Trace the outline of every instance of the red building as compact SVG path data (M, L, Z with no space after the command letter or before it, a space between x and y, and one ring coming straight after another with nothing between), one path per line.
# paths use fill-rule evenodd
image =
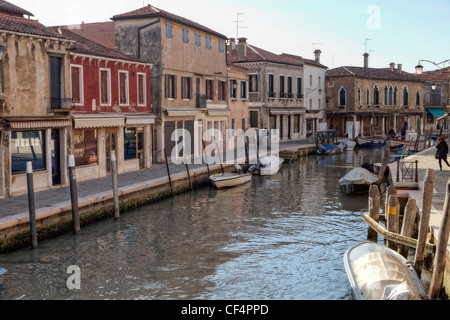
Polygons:
M72 146L77 168L77 180L84 180L107 176L111 170L110 160L113 150L116 155L119 173L134 171L152 166L152 127L155 122L155 118L152 113L151 106L150 74L152 65L121 53L116 50L105 47L97 43L77 35L66 27L59 27L58 31L65 37L74 41L69 51L71 64L72 116L73 120Z

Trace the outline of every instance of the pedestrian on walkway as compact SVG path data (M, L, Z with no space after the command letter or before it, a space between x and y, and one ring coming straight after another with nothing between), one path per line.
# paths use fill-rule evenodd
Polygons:
M406 135L408 123L406 122L405 121L402 127L401 132L402 140L405 140L406 139Z
M450 168L450 165L447 160L447 157L449 150L448 144L445 141L444 137L440 136L437 140L437 147L436 145L437 150L435 158L439 160L440 171L441 170L442 172L442 161L444 161Z

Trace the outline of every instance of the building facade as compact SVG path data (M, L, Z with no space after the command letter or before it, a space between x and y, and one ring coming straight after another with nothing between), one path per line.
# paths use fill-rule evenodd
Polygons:
M112 173L111 158L113 151L116 157L118 174L152 167L152 128L156 117L152 115L150 82L152 65L138 60L84 38L72 32L67 27L58 27L59 32L67 38L75 42L70 49L70 64L73 125L71 151L74 156L77 169L77 180L82 181L106 176Z
M423 104L423 87L424 81L417 76L404 72L400 64L396 69L394 63L390 64L389 68L369 68L368 63L369 54L364 54L364 67L341 67L329 70L326 77L327 105L327 116L329 128L336 129L338 136L348 136L353 139L359 135L363 136L386 135L392 127L396 133L400 133L403 124L407 121L409 133L423 133L425 112Z
M304 105L304 64L288 57L275 54L248 44L246 38L239 38L237 43L232 37L228 50L228 63L246 67L249 71L249 99L250 127L257 129L279 130L281 140L300 139L306 137L306 109Z
M163 162L165 156L173 159L202 156L202 140L207 129L215 129L225 135L231 111L228 104L228 84L226 50L227 37L197 23L149 5L135 11L117 15L112 18L115 24L116 48L122 52L153 63L151 86L153 111L157 118L153 141L154 149L154 160L159 163Z
M67 152L70 142L71 121L70 62L68 51L73 42L35 20L23 16L34 16L29 12L3 0L0 4L0 45L2 56L0 63L0 170L0 197L27 193L27 163L32 162L35 190L42 190L67 184L68 180L67 167Z

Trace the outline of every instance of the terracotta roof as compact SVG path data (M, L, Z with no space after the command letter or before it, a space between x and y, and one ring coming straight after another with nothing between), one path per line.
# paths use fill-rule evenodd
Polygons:
M75 33L66 26L62 26L60 27L51 27L55 30L60 30L63 36L76 42L70 47L70 52L81 54L98 56L112 59L123 60L140 63L147 63L128 55L126 55L117 50L106 47L100 44L88 39L81 36Z
M102 22L98 23L84 23L77 25L67 26L67 28L74 33L98 43L106 47L114 49L115 47L115 27L114 22Z
M0 30L26 34L47 37L64 39L64 37L50 28L43 25L36 20L28 19L24 18L20 16L10 15L4 12L0 12Z
M247 54L244 60L239 60L238 53L238 43L233 51L229 49L227 59L229 63L233 63L256 62L270 62L284 64L293 65L302 67L305 63L298 61L294 60L282 55L279 55L257 47L249 45L250 44L246 43L247 49Z
M422 76L421 74L421 79L427 81L449 81L450 79L450 66L446 68L440 69L432 71L423 72Z
M290 59L292 59L296 61L302 62L305 64L312 65L318 67L327 69L328 67L322 64L315 61L315 60L303 58L303 57L290 54L282 53L282 56L284 56Z
M217 32L202 25L187 19L149 5L148 6L126 13L115 15L111 20L135 19L144 18L160 18L160 17L189 26L196 29L201 30L224 39L228 39L227 36L221 34Z
M4 12L11 13L17 15L23 16L24 15L30 16L34 16L33 14L28 11L17 6L13 4L8 2L9 1L0 0L0 12Z
M356 77L361 78L381 80L404 81L408 81L423 82L423 79L419 78L417 75L408 73L403 71L401 72L397 69L392 70L388 68L369 68L348 66L344 66L333 69L327 71L327 78L346 77Z

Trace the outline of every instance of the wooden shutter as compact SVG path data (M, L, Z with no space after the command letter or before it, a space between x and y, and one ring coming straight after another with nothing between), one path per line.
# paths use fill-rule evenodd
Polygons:
M71 69L72 79L72 102L77 104L81 102L80 73L80 68L76 67L72 67Z

